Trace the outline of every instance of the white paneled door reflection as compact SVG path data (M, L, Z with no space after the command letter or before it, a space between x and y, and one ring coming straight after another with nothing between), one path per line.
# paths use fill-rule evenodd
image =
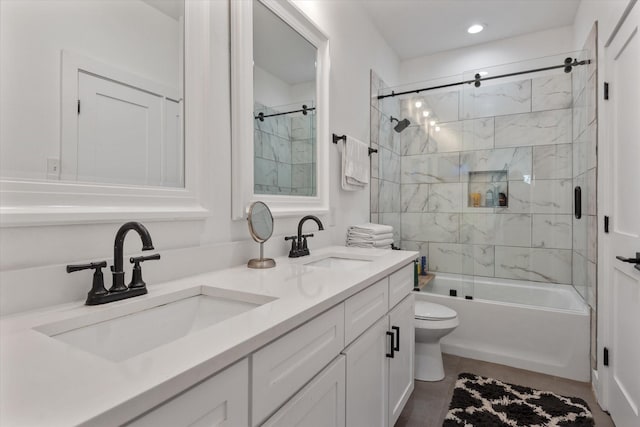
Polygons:
M180 107L179 103L155 94L95 75L79 72L78 79L79 107L78 118L77 181L137 185L147 185L182 186L183 168Z

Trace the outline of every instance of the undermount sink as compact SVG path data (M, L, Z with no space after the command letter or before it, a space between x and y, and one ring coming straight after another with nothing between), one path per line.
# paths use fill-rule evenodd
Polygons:
M330 256L318 260L309 262L304 265L326 268L334 270L347 271L353 270L361 267L370 263L373 260L365 259L360 259L350 258L335 256Z
M205 286L199 286L158 298L154 306L134 307L122 314L120 307L115 307L110 318L104 319L104 313L90 314L77 318L40 326L36 330L58 340L114 362L120 362L181 338L275 300L275 298Z

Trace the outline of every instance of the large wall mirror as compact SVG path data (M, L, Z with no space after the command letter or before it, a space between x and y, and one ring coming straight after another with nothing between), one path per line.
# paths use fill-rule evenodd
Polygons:
M275 216L290 215L312 211L319 213L328 210L326 181L327 175L326 149L318 141L326 141L328 57L328 40L307 17L288 1L253 0L248 2L232 1L232 125L234 178L234 218L243 218L247 208L255 199L268 200Z
M23 0L0 2L0 83L2 90L0 109L0 171L3 184L3 208L8 204L17 209L61 203L78 207L83 204L73 194L159 196L167 199L193 199L193 189L187 185L188 167L185 144L185 10L200 7L184 0L91 0ZM35 190L42 195L40 200L27 200L18 194ZM66 201L54 200L53 192L70 196ZM86 199L88 205L95 205L94 201Z

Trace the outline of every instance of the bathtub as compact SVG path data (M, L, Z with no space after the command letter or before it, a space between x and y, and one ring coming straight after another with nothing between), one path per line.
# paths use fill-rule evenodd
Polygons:
M448 306L457 312L460 324L453 332L441 340L443 353L492 362L580 381L590 381L590 315L589 308L572 286L490 278L474 278L467 276L438 273L422 292L414 292L416 298ZM457 297L449 296L452 290L457 293Z

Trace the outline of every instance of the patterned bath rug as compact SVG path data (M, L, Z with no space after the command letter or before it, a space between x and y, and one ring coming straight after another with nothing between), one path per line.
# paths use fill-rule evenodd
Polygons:
M442 427L588 427L595 426L593 417L587 404L584 400L574 397L565 397L549 392L537 390L527 387L505 383L491 378L483 377L468 373L461 373L458 377L449 409Z

